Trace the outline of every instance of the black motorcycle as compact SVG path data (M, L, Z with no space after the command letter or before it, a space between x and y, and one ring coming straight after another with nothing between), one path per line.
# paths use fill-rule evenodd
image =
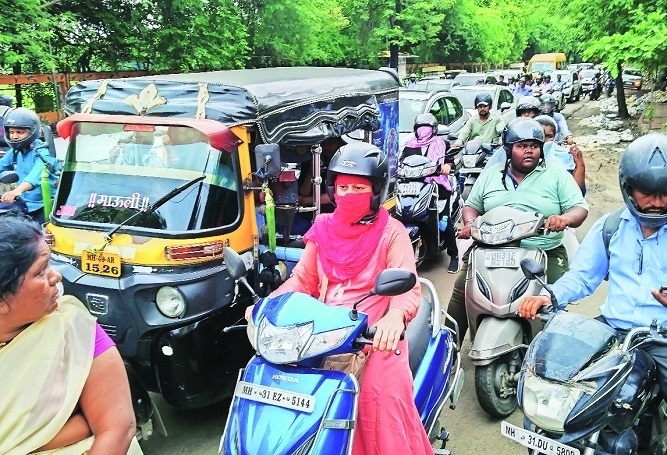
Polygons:
M544 454L583 455L603 454L612 455L644 453L663 454L666 449L658 439L665 434L665 429L660 427L662 419L657 418L662 401L657 383L655 361L641 348L653 345L667 345L667 328L658 328L655 321L650 327L635 328L624 336L603 322L581 315L562 311L540 316L549 322L529 346L519 377L517 397L524 416L524 428L520 428L503 421L501 431L503 435L527 447L532 455ZM536 279L551 292L539 277L543 275L543 268L533 260L523 260L521 265L527 279Z
M459 218L462 204L453 177L449 177L453 192L449 201L449 211L444 215L448 218L444 220L442 206L446 201L439 200L438 185L434 182L426 182L425 178L440 175L440 165L421 155L409 155L400 160L397 172L397 201L395 217L406 226L412 243L417 267L425 260L432 260L442 251L446 248L445 233L446 225L449 220L455 225Z

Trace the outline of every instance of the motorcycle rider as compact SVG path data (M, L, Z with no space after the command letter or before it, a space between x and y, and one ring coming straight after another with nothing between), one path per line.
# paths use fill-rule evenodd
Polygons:
M557 127L556 123L552 117L545 115L540 115L534 119L543 126L545 137L545 158L548 162L552 158L570 172L581 189L584 196L586 194L585 177L585 164L581 150L575 145L566 148L555 142L555 138Z
M453 160L448 159L446 155L446 144L442 138L437 135L438 122L435 116L429 113L422 113L415 118L414 127L415 138L407 142L402 153L402 157L418 154L425 156L435 163L441 163L440 175L436 177L427 177L426 181L432 181L438 184L439 201L438 210L440 218L450 212L449 208L452 203L451 199L452 191L451 183L448 177L452 168ZM456 241L454 225L454 220L448 217L446 228L443 234L445 239L447 253L450 257L450 263L448 269L448 273L456 273L458 269L458 249Z
M553 93L555 83L551 81L551 77L550 74L548 74L544 76L543 82L541 87L542 93L546 94L547 93Z
M562 81L562 76L561 74L557 74L556 76L556 80L554 83L553 90L556 91L562 91L565 85L565 83L566 82Z
M461 129L458 137L452 147L457 148L461 147L470 140L478 140L484 143L498 144L500 141L500 137L505 126L504 121L499 112L490 112L493 100L490 93L482 92L477 95L474 100L476 111Z
M411 73L409 76L409 78L406 84L406 88L408 89L412 89L415 88L416 84L416 75L415 73Z
M519 98L516 108L516 117L528 117L533 118L539 115L541 111L541 105L540 101L536 98L530 95L526 95Z
M381 150L369 143L355 142L341 147L331 159L326 178L327 190L336 207L333 213L319 215L304 239L306 246L290 277L271 297L290 292L301 292L315 296L329 304L349 307L373 288L376 276L385 268L405 268L416 274L415 264L408 233L399 221L390 216L382 204L388 190L389 165L387 157ZM358 412L352 453L356 455L378 455L386 453L407 453L434 454L412 398L413 381L408 362L407 340L399 340L407 325L415 316L420 302L420 288L417 284L413 289L397 297L373 296L363 301L358 308L369 316L369 326L377 328L373 347L369 352L359 396ZM396 355L394 351L398 346L404 355ZM246 311L246 320L251 316L251 306Z
M555 111L556 99L550 94L545 94L540 97L541 109L541 113L552 117L557 125L556 138L554 139L558 142L565 140L569 146L573 144L573 137L568 127L567 122L563 114Z
M21 107L13 110L6 115L4 128L7 141L11 148L0 160L0 171L9 170L15 170L19 176L19 182L16 188L2 194L0 201L6 203L12 203L20 196L26 204L29 215L39 223L44 223L45 215L43 210L44 204L41 186L41 176L44 163L49 167L49 180L51 191L50 198L54 197L56 189L58 161L55 157L50 156L48 146L38 138L41 130L41 121L35 112L26 108Z
M532 89L527 84L525 79L523 78L522 78L517 81L517 84L514 90L514 94L518 96L526 96L531 95L532 91Z
M616 231L612 234L606 248L603 238L603 227L609 214L602 216L588 231L570 268L552 287L560 307L592 294L608 275L608 293L598 319L623 333L635 327L650 325L653 319L657 319L658 327L667 324L667 293L665 275L667 268L667 256L664 251L667 240L667 136L659 133L650 133L631 142L624 151L619 164L619 183L625 204ZM663 398L667 398L667 347L643 346L644 350L655 360L658 370L658 379ZM526 318L534 318L538 309L551 304L549 296L542 295L525 298L519 308L519 314Z
M567 227L577 227L586 219L588 206L571 175L560 166L550 166L545 163L543 153L544 133L540 124L533 119L517 118L509 122L503 133L503 144L506 154L506 162L498 164L483 172L475 183L463 209L463 227L459 234L460 239L469 239L472 224L476 217L498 206L508 206L541 213L547 218L544 226L546 234L522 241L522 245L531 248L540 248L546 252L548 263L548 281L553 282L565 272L568 261L565 248L562 244L563 230ZM462 341L468 328L465 304L465 285L471 248L463 256L463 265L457 276L447 311L457 322ZM453 326L449 320L446 325Z

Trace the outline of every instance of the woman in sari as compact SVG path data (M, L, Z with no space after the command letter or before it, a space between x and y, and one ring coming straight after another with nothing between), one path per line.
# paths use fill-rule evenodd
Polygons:
M121 455L142 453L134 437L136 427L128 382L123 362L113 343L79 301L71 296L60 297L61 275L49 266L50 251L39 225L25 216L15 212L0 215L0 378L4 392L0 402L0 455L23 455L31 453L44 453L62 455Z

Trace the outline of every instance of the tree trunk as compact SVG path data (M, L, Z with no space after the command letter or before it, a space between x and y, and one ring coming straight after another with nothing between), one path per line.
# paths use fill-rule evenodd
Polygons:
M13 87L15 87L15 107L22 107L22 86L21 84L17 84ZM13 74L16 75L20 75L22 74L22 70L21 63L15 63L13 67Z
M617 66L616 89L617 102L618 104L618 112L619 118L625 119L630 117L627 107L624 91L622 76L622 63L618 61Z
M398 72L398 63L399 45L391 41L390 40L389 46L390 56L389 63L389 67L396 69ZM400 24L397 18L401 11L401 0L395 0L395 10L393 14L390 19L390 25L392 29L399 28Z

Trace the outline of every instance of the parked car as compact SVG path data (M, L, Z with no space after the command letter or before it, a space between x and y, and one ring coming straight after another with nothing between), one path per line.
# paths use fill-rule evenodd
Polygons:
M475 111L474 100L479 93L485 92L491 94L493 101L490 111L499 111L506 123L516 116L515 110L518 98L505 86L492 85L477 85L473 86L458 86L451 89L452 94L456 95L471 116Z
M578 72L575 70L558 70L551 73L551 80L555 83L559 74L564 84L562 92L566 102L578 101L581 96L582 90Z
M623 86L626 88L630 88L638 90L641 90L643 83L643 77L641 71L637 69L629 68L624 68L622 74Z
M461 85L452 79L436 78L429 78L427 79L422 79L417 82L412 90L432 91L437 90L442 90L449 91L452 86Z
M497 84L497 78L493 74L485 73L459 73L454 79L458 83L463 86L469 86L478 84L480 80L485 84Z
M424 113L431 113L436 117L442 128L440 128L442 135L458 133L470 116L457 96L445 91L425 91L400 89L399 94L399 151L403 148L406 142L414 136L414 121L417 115Z

